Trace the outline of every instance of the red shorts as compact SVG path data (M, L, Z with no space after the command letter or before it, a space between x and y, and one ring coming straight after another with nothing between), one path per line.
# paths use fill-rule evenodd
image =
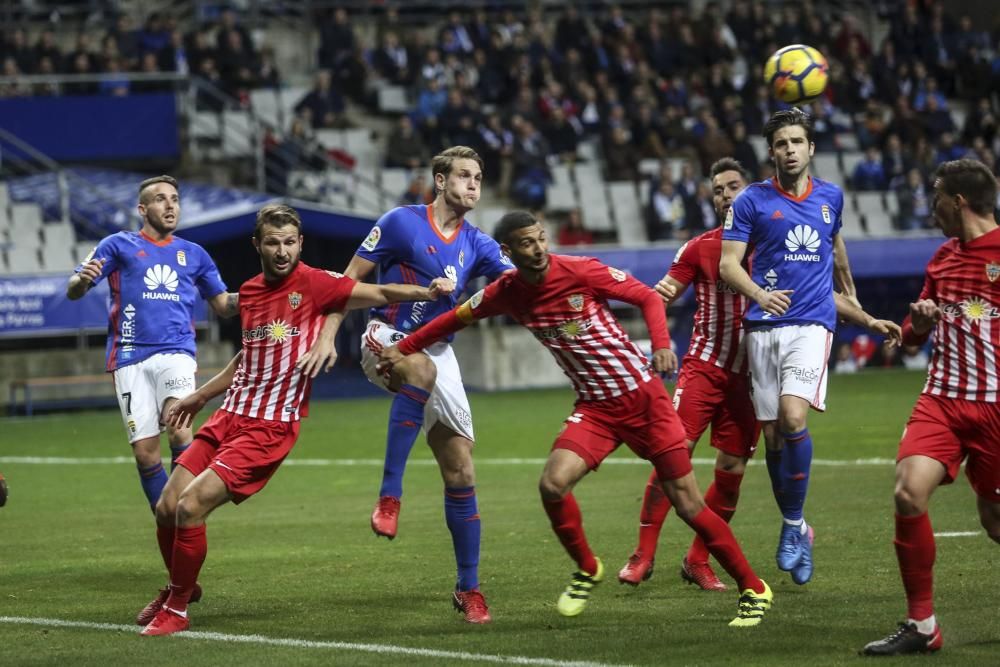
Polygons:
M688 440L696 442L711 424L711 446L730 455L751 458L756 450L761 428L755 416L750 394L748 375L735 373L698 359L685 358L674 392L674 406L683 424Z
M945 398L922 393L916 404L904 431L899 447L897 461L916 455L923 455L941 462L947 469L945 484L953 482L957 476L962 461L966 459L966 474L975 493L988 502L1000 503L1000 404Z
M676 479L690 473L691 467L683 427L674 409L669 394L659 379L652 379L634 390L617 397L600 401L577 401L572 414L566 418L563 429L553 445L553 449L567 449L577 454L587 462L592 471L623 442L641 458L654 462L661 479ZM662 460L670 459L669 466L657 464L658 457ZM672 452L680 456L661 456Z
M284 422L251 418L219 409L209 418L197 433L190 447L179 457L177 462L196 476L210 467L222 480L233 498L234 503L238 504L263 489L297 441L300 421Z

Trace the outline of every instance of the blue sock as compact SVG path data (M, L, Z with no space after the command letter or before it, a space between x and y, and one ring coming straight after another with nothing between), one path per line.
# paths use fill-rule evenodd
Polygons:
M137 469L139 473L141 486L146 496L151 508L155 511L156 504L167 482L168 477L160 461L155 464L145 468L137 464Z
M767 469L771 482L773 494L779 508L782 506L782 494L783 484L781 476L782 450L766 450L765 455Z
M451 533L456 559L458 576L455 589L463 591L479 588L478 568L481 532L480 518L478 514L475 486L462 488L446 488L444 502L446 522Z
M171 445L171 474L176 467L179 456L190 447L191 443L186 443L188 444L173 446L175 445Z
M781 471L783 486L782 500L778 502L783 516L786 520L798 522L803 518L803 509L807 493L813 446L808 429L804 429L796 433L782 433L784 444Z
M383 475L380 496L392 496L398 498L402 497L402 480L408 457L424 422L424 407L430 395L426 390L410 385L402 385L393 400L390 410Z

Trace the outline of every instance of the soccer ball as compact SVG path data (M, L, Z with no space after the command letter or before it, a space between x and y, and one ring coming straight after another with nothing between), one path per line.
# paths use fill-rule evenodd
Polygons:
M792 105L805 103L821 95L825 89L828 79L828 62L818 50L805 45L797 44L783 47L770 56L764 67L764 79L775 98Z

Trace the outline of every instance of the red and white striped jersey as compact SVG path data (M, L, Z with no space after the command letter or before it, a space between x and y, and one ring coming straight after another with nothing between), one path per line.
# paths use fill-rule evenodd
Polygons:
M742 318L750 301L722 280L719 271L722 243L722 228L719 227L692 238L679 249L668 274L672 278L687 285L693 284L697 304L692 335L685 357L695 358L733 372L745 373L747 369L745 350L741 343L743 336Z
M995 403L998 389L997 353L1000 346L1000 229L996 229L964 245L954 238L944 243L928 264L920 299L932 299L942 311L942 317L933 330L933 350L924 393L943 397Z
M506 314L530 330L541 343L548 348L582 400L589 401L611 398L636 389L655 375L646 356L630 339L608 307L608 299L614 299L640 306L649 327L654 350L669 347L669 335L661 299L652 289L620 270L607 266L592 258L550 255L550 267L541 284L533 285L523 280L517 271L508 272L475 295L455 312L463 319L463 309L471 309L472 320ZM429 329L426 335L421 329L414 336L428 335L435 330Z
M356 282L339 274L313 268L301 263L284 279L276 283L266 283L262 273L244 283L239 290L239 303L242 332L242 358L221 409L251 418L287 422L307 417L311 379L303 375L295 366L297 361L314 343L322 326L326 313L343 309Z

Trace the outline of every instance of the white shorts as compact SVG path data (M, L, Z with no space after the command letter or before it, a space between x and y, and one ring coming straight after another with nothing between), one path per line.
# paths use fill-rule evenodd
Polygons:
M184 353L155 354L139 362L122 367L113 372L114 383L122 417L130 444L145 438L157 436L165 429L160 418L165 400L172 398L179 399L195 391L196 360Z
M827 367L833 335L822 325L791 325L750 331L745 336L751 381L751 395L757 419L761 421L775 421L778 417L779 397L785 395L796 396L808 401L813 408L824 411L827 382Z
M435 388L425 406L423 430L426 434L436 423L440 422L462 436L474 442L474 434L469 403L464 388L458 363L453 350L447 342L438 342L425 349L423 353L428 355L437 368ZM379 350L396 344L407 335L379 320L373 319L368 324L361 345L362 367L370 382L388 391L388 377L380 375L374 370L379 360Z

